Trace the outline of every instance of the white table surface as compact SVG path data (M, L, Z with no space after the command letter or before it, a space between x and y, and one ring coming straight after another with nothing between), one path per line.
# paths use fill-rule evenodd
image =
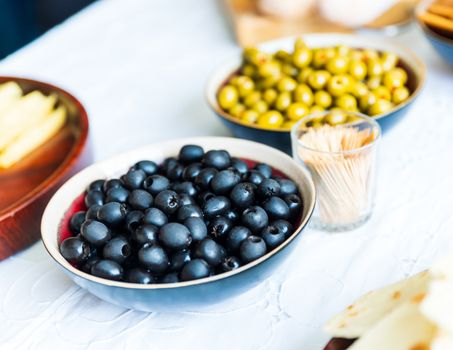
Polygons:
M56 266L39 243L0 264L0 349L7 349L208 349L289 349L320 350L329 337L320 328L325 320L365 291L402 278L425 268L451 248L453 240L453 72L435 54L417 30L414 28L396 39L417 51L428 65L428 79L424 90L405 120L382 139L377 203L373 217L365 226L353 232L335 235L306 230L292 256L271 279L245 294L219 305L183 313L147 313L128 310L103 302L73 284ZM228 131L216 120L204 101L203 90L209 72L230 55L238 50L220 5L211 0L176 1L110 0L96 3L0 63L0 73L27 76L53 82L75 93L88 109L96 160L151 142L190 135L228 135Z

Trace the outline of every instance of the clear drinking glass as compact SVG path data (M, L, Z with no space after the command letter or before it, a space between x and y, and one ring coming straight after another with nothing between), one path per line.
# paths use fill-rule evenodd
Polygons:
M381 129L376 121L360 113L340 111L315 113L303 118L293 126L291 133L293 157L308 168L311 172L317 189L317 204L311 220L311 225L318 229L334 232L350 230L359 226L366 222L372 214L375 196L375 182L377 147L381 134Z

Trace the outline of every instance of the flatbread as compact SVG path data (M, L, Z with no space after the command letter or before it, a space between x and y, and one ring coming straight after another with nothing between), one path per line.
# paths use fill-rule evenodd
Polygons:
M453 334L453 255L450 255L440 261L432 267L431 272L433 280L430 284L427 296L421 305L421 309L422 313L439 327L442 332Z
M436 332L436 327L422 315L418 307L419 301L410 301L400 305L378 322L353 344L348 350L429 350L431 342Z
M357 338L361 336L392 311L403 304L411 300L420 301L424 298L428 288L428 284L431 279L429 272L425 271L406 279L391 285L386 286L378 290L370 292L359 299L353 304L327 322L325 327L325 331L334 337L353 338Z
M436 336L436 337L432 342L430 350L449 350L453 349L453 335L445 332L439 331L438 332Z

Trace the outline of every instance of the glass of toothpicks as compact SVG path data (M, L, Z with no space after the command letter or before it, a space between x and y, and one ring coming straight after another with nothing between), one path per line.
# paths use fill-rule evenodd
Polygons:
M312 227L323 230L335 232L350 230L359 226L368 220L373 210L375 194L375 182L377 147L381 134L381 129L376 121L360 113L335 110L310 115L303 118L293 126L291 133L293 157L307 167L311 171L317 191L317 205L311 221Z

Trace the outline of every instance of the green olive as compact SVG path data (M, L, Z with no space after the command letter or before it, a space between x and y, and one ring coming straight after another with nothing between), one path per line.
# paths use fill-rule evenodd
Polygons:
M278 81L277 85L277 89L281 92L287 91L291 91L295 90L296 86L297 86L297 82L293 79L289 77L283 77Z
M253 91L253 92L246 96L244 100L244 103L246 107L251 108L257 102L261 100L261 93L258 91Z
M260 80L256 83L256 88L259 90L261 90L269 88L273 88L277 84L280 79L279 76L273 77L274 76L270 76Z
M253 47L249 47L244 49L243 56L245 61L257 66L269 61L270 61L271 58L269 54L263 52L258 50L258 49Z
M381 76L383 73L383 68L379 59L370 59L369 61L368 59L367 69L367 73L369 77Z
M364 121L360 117L353 114L349 114L347 119L347 123L351 123Z
M368 91L366 84L360 81L356 81L352 83L350 89L351 94L357 98L360 98L365 95Z
M393 53L389 52L384 52L382 55L381 60L381 64L384 72L387 72L394 68L398 62L399 59L397 55Z
M283 129L291 129L297 122L297 120L288 120L284 121L284 122L281 127Z
M356 111L357 109L357 101L355 97L349 94L344 94L336 98L335 102L336 106L346 111Z
M305 42L302 38L297 38L294 43L294 50L296 50L307 47L306 43Z
M327 84L327 90L331 95L336 97L348 92L351 84L351 80L345 75L333 75L329 80Z
M282 73L288 76L292 77L296 77L299 71L295 66L290 63L283 63L282 66Z
M283 62L285 62L290 63L292 60L291 54L284 50L278 50L274 55L275 58Z
M404 86L396 88L395 88L392 93L392 100L395 104L399 104L407 100L410 94L409 90L405 87Z
M296 102L291 104L288 108L286 113L287 117L291 120L298 120L305 116L309 114L310 110L308 106L305 104L301 102Z
M324 70L319 70L311 73L308 78L308 83L313 89L318 90L323 89L324 87L327 83L331 76L331 75L328 71Z
M387 100L381 99L377 99L376 102L371 105L368 110L368 114L372 116L374 116L385 113L389 111L393 108L393 103Z
M263 99L268 105L272 105L276 99L278 95L277 91L275 89L269 88L263 92Z
M377 50L371 49L366 49L362 51L362 56L364 61L367 61L377 59L379 58L379 54Z
M288 108L292 101L291 98L291 94L288 92L281 92L278 96L274 104L275 108L280 111L283 112Z
M325 111L326 110L322 107L318 105L313 105L310 109L310 114L320 113Z
M362 80L366 77L367 73L367 67L365 63L363 61L359 60L353 60L350 62L349 69L349 74L354 78L358 80Z
M330 107L332 103L332 98L330 94L323 90L318 90L314 95L314 101L317 106L319 106L324 109Z
M377 99L376 95L372 92L369 92L360 98L359 104L361 111L366 112L372 104L373 105L377 100Z
M294 65L298 68L302 68L307 66L311 63L313 56L312 50L306 47L301 47L303 48L299 48L294 51L292 61Z
M258 101L252 106L252 109L256 111L260 114L261 114L267 111L268 110L268 106L266 102L262 100Z
M241 120L249 124L254 124L257 122L259 115L259 113L255 110L250 110L250 109L244 111L241 116Z
M347 114L343 111L335 108L329 111L331 112L329 113L325 116L325 121L331 125L333 126L342 124L346 122L347 118Z
M340 74L345 73L348 69L349 62L349 58L346 56L342 56L336 55L328 60L326 67L327 71L328 71L333 74Z
M326 118L324 118L320 121L314 121L312 122L310 127L315 129L320 128L324 125L325 125L325 121L323 120Z
M325 66L330 58L334 57L336 53L334 48L321 48L314 50L312 63L315 68L321 68Z
M256 70L255 66L254 66L250 64L245 64L242 68L241 70L242 74L249 77L253 77L257 74L257 70Z
M336 48L336 53L341 56L349 56L352 50L348 46L344 45L338 45Z
M230 108L228 111L228 113L232 116L237 118L241 118L242 116L242 115L246 109L246 107L242 104L238 103Z
M283 123L284 119L281 113L277 111L273 110L266 112L259 116L257 124L263 127L270 128L276 128L280 127Z
M300 83L307 83L308 79L308 78L313 71L314 73L314 70L313 69L309 67L304 67L306 68L301 69L297 76L297 81Z
M364 59L364 54L362 50L358 50L354 49L355 50L351 50L350 55L349 54L351 60L356 61L363 61Z
M219 91L218 98L219 105L220 105L222 109L228 109L230 108L238 102L238 92L236 88L234 86L230 85L226 85Z
M380 76L375 76L369 79L368 78L367 84L366 82L368 88L371 90L373 90L377 88L377 87L381 85L382 77Z
M391 93L389 89L386 87L381 85L376 88L372 90L378 99L384 99L390 101L391 99Z
M388 88L392 90L396 88L401 87L405 85L407 81L407 74L405 70L401 68L397 67L390 70L384 74L383 84Z
M229 84L236 87L237 87L237 85L238 79L242 76L234 76L230 79Z
M240 97L244 97L254 91L255 85L253 81L250 77L246 76L240 76L235 80L235 84L238 90L239 94Z
M281 73L281 66L278 62L273 60L274 61L268 61L263 63L258 66L258 74L262 77L272 77L277 78L275 77L280 77Z
M305 84L299 84L296 88L293 93L293 100L296 102L302 102L308 106L312 106L314 98L313 93L309 86Z
M245 61L250 62L252 63L254 60L254 58L260 54L260 52L257 48L253 47L245 47L243 51L243 57Z

